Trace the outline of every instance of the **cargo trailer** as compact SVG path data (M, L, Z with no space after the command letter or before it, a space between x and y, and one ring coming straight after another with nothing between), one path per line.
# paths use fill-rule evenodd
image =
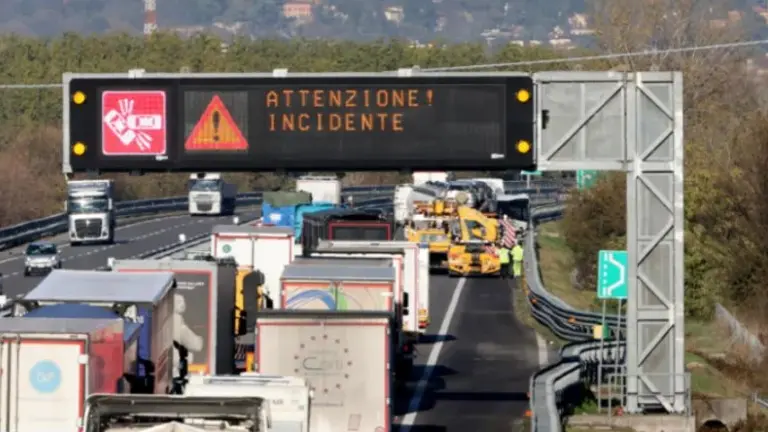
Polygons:
M211 255L216 258L234 257L239 269L260 270L264 277L264 291L270 302L279 303L280 276L285 266L293 261L294 255L294 245L293 228L266 226L236 226L222 225L213 227L211 239Z
M174 340L189 350L187 359L189 372L195 374L234 374L234 347L235 287L237 271L234 261L170 260L115 260L112 269L121 273L150 272L170 272L174 274L176 285L174 304Z
M172 388L172 379L175 372L173 363L174 307L175 282L173 272L143 273L125 273L79 270L54 270L20 301L27 311L46 305L69 303L95 305L117 310L121 316L141 325L137 349L139 359L135 373L137 378L144 379L147 387L146 392L164 394Z
M257 316L255 334L255 370L260 373L304 377L308 380L313 391L312 405L310 411L310 432L361 431L391 431L393 422L392 363L394 354L393 325L390 314L386 312L363 312L283 310L262 312Z
M262 374L249 372L234 376L212 376L192 375L186 385L184 394L190 396L216 396L259 397L267 401L272 421L272 430L282 432L309 432L310 417L311 392L309 384L306 378Z
M123 374L123 338L124 320L118 319L0 318L0 418L0 430L7 432L39 432L48 431L79 432L84 418L84 404L88 395L95 393L117 393Z
M118 393L133 393L133 381L130 377L136 374L138 358L138 344L141 328L141 324L123 319L114 310L102 307L80 304L73 304L57 304L39 307L26 313L22 318L48 318L71 319L120 319L124 321L123 336L123 363L124 376L126 380L122 387L118 389Z
M404 241L387 241L379 242L357 241L336 241L320 241L313 255L317 256L349 254L353 255L364 254L390 254L403 256L404 270L403 278L404 282L404 293L408 293L409 300L408 311L403 315L404 329L416 335L425 333L430 321L429 306L429 250L425 245Z
M378 210L357 208L335 208L327 210L304 214L301 243L303 255L308 255L312 253L321 240L360 240L379 241L392 240L395 234L394 220L386 217Z

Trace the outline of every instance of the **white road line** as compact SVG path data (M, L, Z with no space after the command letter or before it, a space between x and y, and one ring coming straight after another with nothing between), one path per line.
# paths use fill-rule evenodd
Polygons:
M549 354L548 345L546 341L539 333L535 332L537 342L539 363L540 368L543 368L549 365Z
M408 432L415 423L418 414L418 410L425 393L430 378L438 361L444 342L441 340L433 346L427 361L426 366L413 395L409 402L408 412L403 418L400 424L400 431L404 432ZM461 278L458 282L438 332L438 336L447 336L458 304L459 299L466 283L466 278Z

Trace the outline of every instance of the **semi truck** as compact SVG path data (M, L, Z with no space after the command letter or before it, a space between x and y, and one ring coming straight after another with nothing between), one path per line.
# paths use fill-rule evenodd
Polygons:
M116 219L113 198L114 180L75 180L67 182L67 199L65 203L65 210L67 214L70 245L74 246L84 243L114 243Z
M335 208L324 211L304 214L304 224L302 232L301 247L303 255L309 256L321 240L362 240L377 241L392 240L395 234L395 221L376 210L369 210L345 208Z
M222 179L220 173L198 173L190 175L188 203L189 202L189 215L231 215L235 213L236 208L237 186Z

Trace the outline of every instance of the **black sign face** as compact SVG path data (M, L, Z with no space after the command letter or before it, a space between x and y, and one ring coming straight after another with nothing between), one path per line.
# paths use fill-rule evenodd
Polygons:
M174 332L177 336L176 340L187 348L189 352L189 372L194 373L210 373L208 361L211 344L209 333L211 327L209 302L211 298L211 272L198 272L174 271L177 284L175 304L176 318L174 322Z
M276 170L315 171L450 169L530 169L535 167L533 144L534 125L533 84L530 76L464 76L460 77L344 77L111 79L77 78L70 81L70 140L67 152L72 171L272 171Z

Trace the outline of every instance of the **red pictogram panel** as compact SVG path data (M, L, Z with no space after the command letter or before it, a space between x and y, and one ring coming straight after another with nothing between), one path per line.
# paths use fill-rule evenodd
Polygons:
M104 91L102 95L102 151L105 156L154 156L165 155L167 150L166 91Z

